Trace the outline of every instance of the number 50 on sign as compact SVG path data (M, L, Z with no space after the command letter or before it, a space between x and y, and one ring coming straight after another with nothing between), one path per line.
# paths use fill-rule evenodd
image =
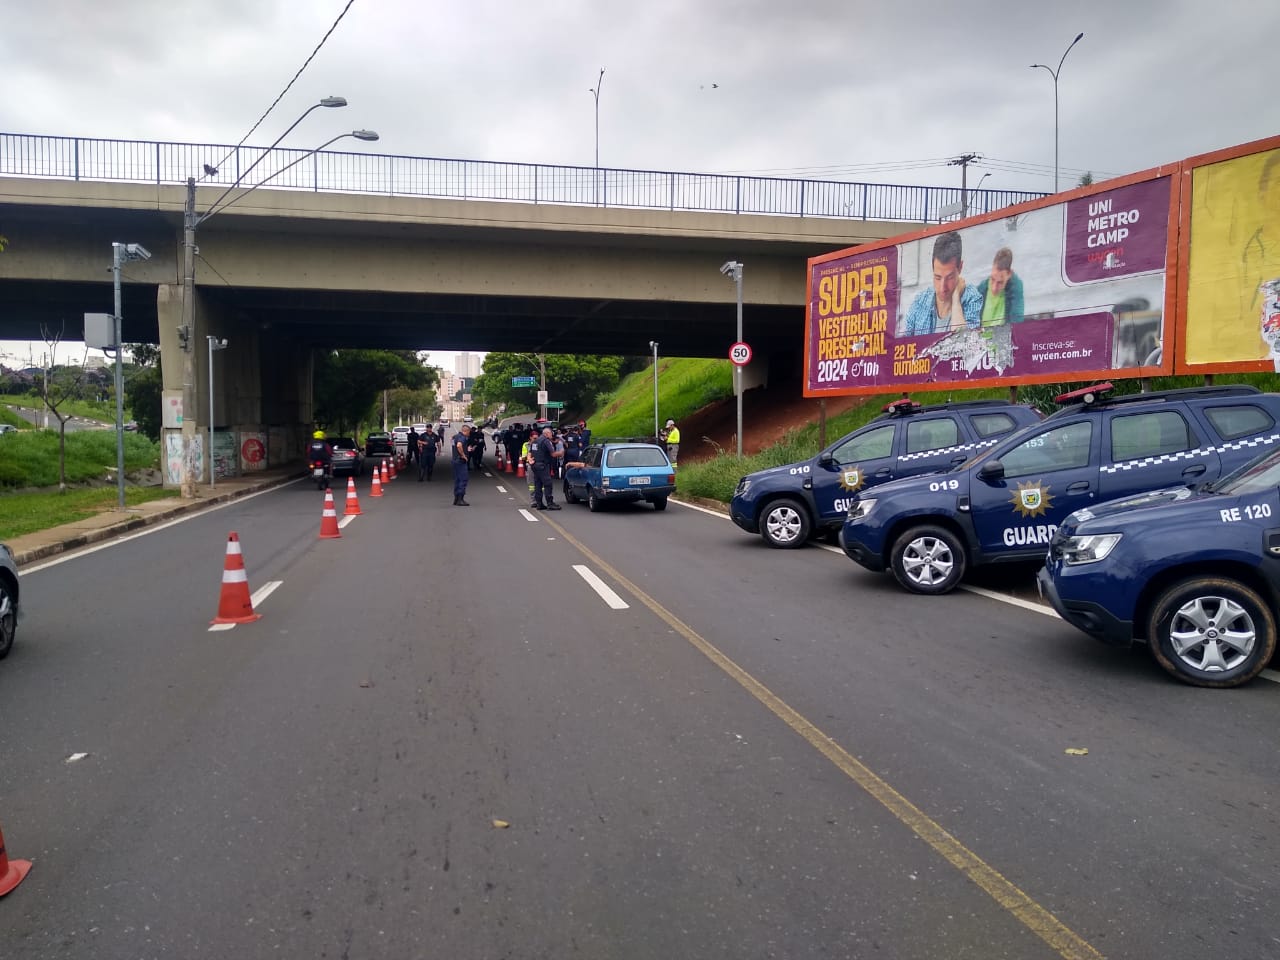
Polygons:
M730 347L729 354L729 359L737 366L743 366L749 363L752 357L752 351L749 345L744 342L736 342Z

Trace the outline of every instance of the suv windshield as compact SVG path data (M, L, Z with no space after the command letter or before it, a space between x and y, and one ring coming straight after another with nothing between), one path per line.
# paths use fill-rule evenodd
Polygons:
M1214 483L1207 485L1207 489L1230 495L1245 495L1276 490L1280 485L1280 451L1274 451L1256 458L1234 472Z

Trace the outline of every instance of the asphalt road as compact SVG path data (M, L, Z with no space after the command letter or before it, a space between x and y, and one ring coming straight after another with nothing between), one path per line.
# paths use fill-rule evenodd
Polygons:
M72 417L67 420L66 427L68 432L91 430L115 429L114 425L79 417ZM45 427L46 415L47 411L42 408L35 408L11 406L13 412L27 421L40 427ZM56 431L58 427L58 422L55 415L47 413L48 428Z
M523 480L473 475L468 508L453 507L445 462L431 485L400 477L375 501L361 482L362 515L345 526L341 540L318 540L321 495L297 483L24 575L26 614L12 655L0 665L0 818L11 855L37 861L26 882L0 903L0 958L297 957L603 958L1280 957L1273 911L1280 892L1276 749L1280 686L1263 681L1235 691L1201 691L1169 681L1142 650L1113 652L1045 614L968 593L916 599L828 550L772 551L723 520L681 506L525 514ZM259 622L211 633L228 531L240 533L251 590L267 590Z

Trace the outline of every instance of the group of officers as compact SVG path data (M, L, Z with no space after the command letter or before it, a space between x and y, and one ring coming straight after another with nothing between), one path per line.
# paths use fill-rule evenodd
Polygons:
M525 465L531 508L541 510L560 510L560 505L555 502L553 481L561 479L567 466L582 465L582 457L591 441L591 430L583 420L565 427L542 422L527 426L519 421L493 434L494 444L503 448L509 463ZM449 446L454 483L454 506L470 506L465 497L470 471L481 468L487 444L484 429L464 423L450 439ZM434 428L429 424L421 435L411 427L407 439L407 460L418 465L418 481L431 480L440 446L444 443L445 427L441 424ZM659 439L665 444L674 468L678 456L679 432L673 421L669 420ZM315 458L330 462L331 453L322 431L317 431L314 438Z

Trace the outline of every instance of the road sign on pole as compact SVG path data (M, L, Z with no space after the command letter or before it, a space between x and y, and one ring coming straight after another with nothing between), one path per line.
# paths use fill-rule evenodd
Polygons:
M548 401L544 404L547 408L558 409L563 409L565 405L565 401Z
M730 347L729 354L729 358L735 365L740 367L749 363L752 357L752 351L749 345L744 342L736 342Z
M541 406L546 406L548 403L548 391L544 390L539 390L537 394L537 403Z
M530 376L517 376L511 378L511 385L513 388L524 387L534 387L537 383L537 378Z

